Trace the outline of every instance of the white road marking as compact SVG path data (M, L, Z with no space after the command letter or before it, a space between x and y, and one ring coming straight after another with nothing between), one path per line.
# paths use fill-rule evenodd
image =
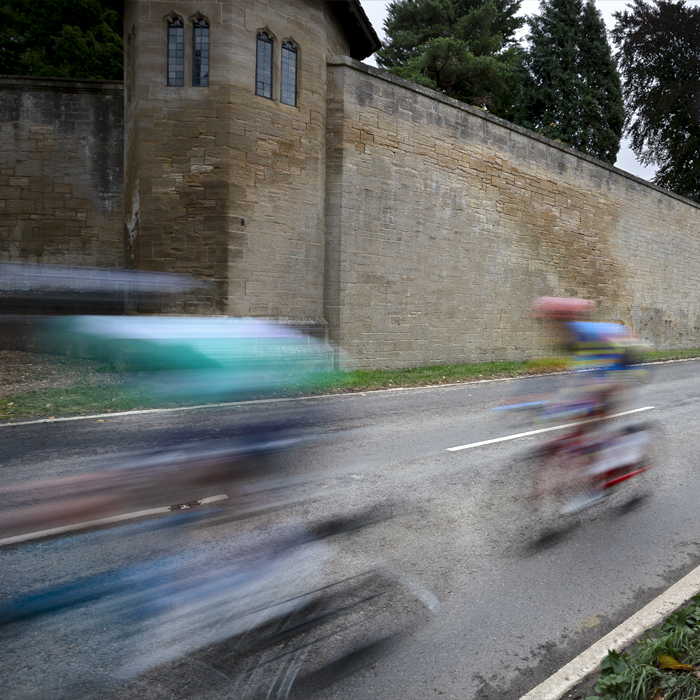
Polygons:
M169 506L150 509L134 512L63 526L33 532L6 538L0 539L0 546L13 544L58 534L80 530L107 524L111 524L133 519L154 515L175 512ZM219 495L205 498L199 502L203 505L227 499L229 497L223 493Z
M449 448L446 449L453 452L496 443L508 441L532 435L568 428L573 426L591 423L632 414L653 409L653 406L648 406L615 414L602 418L593 418L534 430L468 444Z
M689 601L700 589L700 568L699 566L635 614L563 667L549 678L523 696L519 700L558 700L568 691L598 669L599 665L610 650L622 651L644 634L648 630L664 622L669 615Z
M414 580L409 576L401 572L395 572L400 581L433 613L435 613L439 610L440 604L438 598L429 590L424 586Z
M243 405L267 403L286 401L294 401L324 398L332 395L299 397L287 399L283 398L277 399L266 399L199 405L192 405L170 408L142 409L128 411L65 417L59 418L48 418L19 422L0 423L0 427L22 426L46 423L52 423L111 418L139 415L166 413L190 410L220 408Z

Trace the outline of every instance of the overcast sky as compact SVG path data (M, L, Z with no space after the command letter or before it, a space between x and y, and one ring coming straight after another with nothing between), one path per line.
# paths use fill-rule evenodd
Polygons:
M644 166L638 163L633 153L629 148L627 140L623 139L615 166L646 179L652 179L656 168ZM380 39L384 39L383 23L386 16L389 0L360 0L362 5ZM596 0L596 5L601 12L607 27L611 29L614 24L613 13L624 9L627 4L632 4L622 0ZM523 0L520 15L538 14L539 9L539 0ZM375 65L374 58L370 57L365 62ZM523 35L528 30L524 28ZM691 0L691 4L696 4Z

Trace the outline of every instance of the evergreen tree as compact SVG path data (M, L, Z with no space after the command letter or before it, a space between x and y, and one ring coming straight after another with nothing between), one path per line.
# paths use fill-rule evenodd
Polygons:
M659 165L654 183L700 202L700 8L687 6L684 2L634 0L629 11L615 13L616 23L612 36L618 47L627 114L626 128L632 142L632 149L642 163Z
M520 7L520 0L396 0L390 3L384 27L388 39L377 53L377 64L399 76L439 91L452 97L501 114L510 107L509 98L513 91L514 67L518 53L515 32L525 21L515 16Z
M579 44L581 52L581 74L585 83L585 93L582 97L582 109L584 114L593 115L580 134L576 148L613 164L617 156L623 131L625 115L620 75L607 38L607 32L602 16L595 6L593 0L589 0L584 6L582 21L582 32Z
M123 79L122 3L115 0L0 0L0 74L80 78Z
M540 15L528 18L530 33L527 38L529 45L520 73L521 95L514 120L518 123L588 154L613 164L616 160L624 123L624 113L620 78L607 37L604 23L592 0L541 0Z

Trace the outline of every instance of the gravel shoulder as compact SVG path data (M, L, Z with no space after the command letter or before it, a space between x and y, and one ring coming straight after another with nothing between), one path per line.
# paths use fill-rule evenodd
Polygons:
M106 370L104 362L70 357L11 350L0 350L0 397L15 395L37 390L69 388L77 383L86 383L92 385L118 383L118 376Z

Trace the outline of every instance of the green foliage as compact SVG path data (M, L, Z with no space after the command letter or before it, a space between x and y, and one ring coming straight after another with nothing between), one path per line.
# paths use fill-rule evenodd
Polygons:
M611 695L615 696L629 691L632 685L632 679L629 671L630 667L629 663L630 659L627 655L622 655L611 649L601 665L601 678L596 687L596 692L601 693L603 697Z
M502 361L484 363L419 367L400 370L360 370L353 372L335 372L320 374L310 378L302 384L292 385L282 382L280 388L261 393L232 397L238 399L279 398L371 390L404 386L415 386L477 380L490 377L516 376L534 372L528 362ZM16 395L0 397L0 420L18 418L121 411L142 408L162 407L175 405L170 396L166 397L159 395L156 383L149 388L144 383L134 387L127 381L105 385L78 383L69 388L37 390ZM177 401L177 405L186 405L186 401ZM112 371L107 366L104 371Z
M25 75L90 79L122 79L123 72L122 3L112 0L0 0L0 73L7 75Z
M498 114L504 114L510 109L514 88L514 69L519 53L514 34L525 21L514 16L520 7L520 0L396 0L390 4L384 26L388 40L377 53L378 65L401 77Z
M527 38L529 46L519 70L520 100L513 121L595 157L613 164L617 158L624 121L624 113L620 77L612 54L603 20L593 1L573 0L541 0L540 14L528 18L530 33Z
M619 49L617 54L623 79L623 88L627 113L626 128L631 138L631 148L643 164L659 166L653 182L700 203L700 7L687 6L682 0L678 2L633 0L629 10L615 13L616 25L611 35Z
M700 661L700 596L694 596L692 604L678 611L669 617L661 628L648 635L627 654L620 654L612 649L601 664L599 680L595 688L596 695L590 696L585 700L649 700L657 687L665 700L687 700L700 697L700 681L693 673L659 668L659 656L666 654L686 664L697 666Z

